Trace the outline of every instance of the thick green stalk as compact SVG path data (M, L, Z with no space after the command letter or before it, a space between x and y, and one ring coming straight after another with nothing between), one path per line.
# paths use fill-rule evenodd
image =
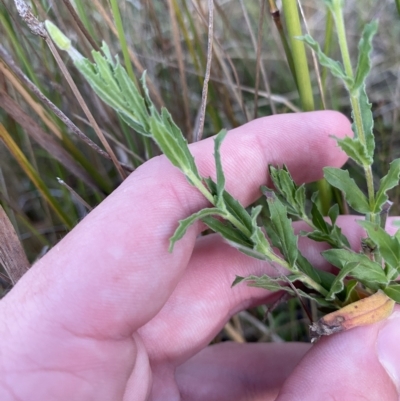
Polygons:
M299 94L303 110L306 111L310 111L314 110L314 101L310 77L304 42L300 41L295 37L302 36L302 32L298 9L296 0L283 0L282 3L287 28L288 32L294 64Z

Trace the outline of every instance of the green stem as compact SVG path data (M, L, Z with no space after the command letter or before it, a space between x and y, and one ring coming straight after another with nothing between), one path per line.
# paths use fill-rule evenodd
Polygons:
M133 70L129 54L128 47L123 27L121 16L119 9L118 2L117 0L110 0L113 15L121 47L121 52L122 50L125 66L128 74L138 88L138 83L133 71Z
M354 77L351 62L350 55L347 43L345 27L342 8L342 0L333 0L333 5L332 10L335 22L342 59L346 74L352 78ZM365 137L364 128L362 121L362 116L359 101L358 94L351 93L350 98L353 111L353 116L354 122L358 136L358 138L362 144L366 145L366 141ZM363 167L367 184L369 203L371 210L373 210L375 203L375 195L371 165L364 165ZM373 213L371 213L371 221L375 222L375 217Z
M295 38L302 35L302 31L300 21L299 14L296 1L292 0L283 0L282 4L292 52L299 94L303 110L306 111L310 111L314 110L314 102L312 89L308 65L304 42L301 41Z
M353 77L353 73L350 56L347 43L345 27L343 15L342 8L341 0L333 0L333 7L332 9L336 27L340 49L345 70L346 74L350 77Z

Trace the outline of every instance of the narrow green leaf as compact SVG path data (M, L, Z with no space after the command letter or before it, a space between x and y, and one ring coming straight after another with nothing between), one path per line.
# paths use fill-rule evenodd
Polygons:
M219 215L226 218L226 215L222 213L218 208L206 208L193 214L187 218L179 221L179 225L174 234L170 239L170 243L169 252L172 252L174 247L175 243L183 237L190 226L198 220L208 216L215 215Z
M393 188L398 185L400 177L400 159L396 159L390 163L388 174L383 177L380 182L380 186L378 192L377 190L374 212L377 213L381 211L383 206L386 202L388 200L387 191Z
M136 117L136 119L140 124L142 128L141 131L138 131L140 134L148 136L150 127L149 128L148 119L149 113L148 113L146 104L142 96L136 86L132 81L125 70L118 62L114 69L114 75L117 80L120 87L123 88L123 93L127 104L129 108ZM127 115L125 116L132 119L131 115Z
M304 257L300 251L298 253L296 264L298 267L299 271L303 272L307 276L317 283L321 285L326 289L329 290L336 276L326 271L319 270L312 266L310 262Z
M327 234L317 230L310 232L301 231L300 234L301 235L311 239L314 241L319 242L325 242L332 246L334 248L340 248L342 247L344 243L343 244L342 238L338 238L338 236L334 235L332 235L332 232L335 233L334 229L335 231L336 225L335 227L331 233Z
M324 167L324 175L327 181L333 186L339 189L345 193L346 200L353 209L361 213L366 214L371 212L370 207L367 198L359 188L355 182L350 176L348 171L330 167Z
M172 163L174 165L180 169L187 177L191 183L190 176L194 176L199 182L201 179L194 161L194 159L189 150L186 139L183 136L181 132L172 121L168 112L164 108L162 111L162 121L156 116L151 116L149 120L150 128L153 138L162 151Z
M281 196L278 196L284 203L287 207L289 213L300 217L305 215L305 188L302 184L299 188L295 183L290 173L285 165L281 168L276 168L269 164L269 172L277 193ZM272 191L266 187L262 187L263 193Z
M287 216L287 212L286 208L277 197L271 195L267 200L271 217L271 226L277 235L279 241L277 245L291 267L295 269L295 265L298 253L297 243L298 237L294 233L291 221Z
M351 246L347 238L342 232L340 227L336 225L334 225L330 234L331 238L339 244L340 244L340 247L346 246L346 247L350 248Z
M395 302L400 303L400 284L394 283L396 284L391 284L388 286L383 290L385 294L395 301Z
M344 152L358 164L363 167L371 165L373 162L372 156L368 155L366 146L357 138L346 137L343 139L335 138L338 144Z
M370 60L370 56L372 49L372 37L376 34L378 26L377 20L365 25L363 30L362 37L359 43L358 50L359 48L358 59L354 83L351 91L357 91L361 86L365 84L366 78L370 71L371 67Z
M325 299L320 296L310 293L305 292L300 289L296 289L296 292L290 287L285 284L288 280L292 282L299 281L303 281L304 276L297 274L293 274L286 277L282 277L272 278L265 275L260 277L256 276L240 277L237 276L234 282L235 285L241 282L248 282L249 287L254 287L266 289L266 290L275 292L276 291L285 291L294 296L298 295L304 298L314 300L321 306L327 307L331 307L331 303L327 302Z
M245 277L237 276L236 274L236 277L231 286L232 287L233 287L242 282L245 280Z
M381 266L377 263L369 259L366 255L353 252L343 249L332 249L322 252L323 257L330 263L338 268L343 269L347 263L355 262L359 264L352 270L352 276L362 282L370 289L377 289L379 288L378 284L387 284L387 278Z
M237 277L234 282L236 285L240 282L247 282L249 287L254 287L266 289L266 290L276 292L274 291L284 290L293 293L293 292L290 288L285 286L285 281L283 277L274 278L264 275L260 277L252 275L242 278L240 276L241 280Z
M331 301L335 299L336 295L337 294L341 292L344 288L344 279L360 264L357 262L350 262L345 264L336 277L327 296L326 295L326 300Z
M186 176L187 172L191 172L196 178L200 180L201 178L198 172L195 162L194 158L189 149L188 144L186 139L183 135L180 129L173 120L171 115L166 108L162 108L161 113L162 120L169 131L180 148L183 154L184 154L185 162L182 166L187 166ZM169 156L164 152L167 157ZM182 168L183 172L185 170Z
M329 226L324 219L315 201L315 200L317 193L315 193L312 198L312 206L311 211L312 221L315 227L319 230L324 233L329 234L330 232Z
M304 36L296 38L305 42L314 50L316 54L320 64L325 67L336 77L341 79L344 83L346 87L350 89L353 85L353 79L346 74L341 63L330 58L324 54L319 45L309 34Z
M347 305L348 304L356 301L359 300L356 290L357 284L358 286L358 281L353 279L354 280L349 280L345 285L345 292L343 301L343 305Z
M358 225L359 224L366 230L368 235L374 242L379 248L379 250L386 263L391 267L397 270L400 268L400 245L399 241L395 236L391 236L384 230L379 226L371 222L367 221L358 221Z
M245 237L243 233L237 229L228 222L223 222L211 216L205 216L207 217L202 217L202 221L211 229L215 232L220 234L222 237L230 242L238 244L247 247L252 248L253 244L251 240L247 237Z
M249 232L250 236L253 230L251 218L249 214L246 210L240 203L240 202L233 197L229 192L225 191L223 193L224 203L226 208L228 212L232 215L239 221L247 228ZM203 181L205 181L211 193L215 196L217 195L217 185L211 178L207 178Z
M357 101L359 105L361 122L366 144L367 154L370 159L373 159L375 146L375 140L373 132L374 122L371 107L372 106L368 99L365 88L365 84L358 89L357 95ZM352 127L358 138L360 138L360 134L358 130L357 124L353 123ZM353 122L354 120L354 110L352 113Z
M337 218L339 214L339 205L337 204L335 204L329 209L328 214L328 215L331 221L332 225L335 225Z
M214 144L214 154L216 167L217 179L217 202L221 202L223 205L223 194L225 187L225 178L222 166L221 160L220 149L222 142L227 134L227 130L223 128L218 134L215 139Z

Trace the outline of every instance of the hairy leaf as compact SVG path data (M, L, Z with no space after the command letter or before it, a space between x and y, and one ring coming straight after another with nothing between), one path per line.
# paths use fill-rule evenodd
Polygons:
M285 284L285 279L281 277L275 278L269 277L271 276L264 275L260 277L252 275L244 277L237 276L232 284L234 286L242 282L247 282L249 286L254 287L262 288L271 291L277 291L286 289Z
M391 236L379 226L371 222L367 221L358 221L358 225L359 224L367 231L368 235L374 242L379 248L379 250L385 261L391 267L398 270L400 267L400 243L398 239L394 235L394 237Z
M348 262L350 263L345 263L345 264L336 277L327 296L326 295L326 300L334 300L336 296L336 294L340 293L344 288L344 279L360 264L357 262Z
M326 222L315 201L317 193L313 193L315 194L312 197L312 206L311 211L312 221L315 227L322 232L326 234L330 234L330 229L328 224Z
M276 244L292 268L294 269L298 253L297 244L298 237L294 234L291 220L287 216L287 211L284 205L274 196L267 198L267 200L271 218L271 226L279 238L278 244Z
M392 284L391 284L384 289L385 294L395 301L395 302L400 303L400 284L396 283Z
M355 182L350 176L348 171L330 167L324 167L324 175L327 181L333 186L339 189L344 192L347 201L352 208L357 211L365 214L371 212L370 207L368 201L366 197L359 188Z
M211 216L206 216L201 219L207 226L215 232L220 234L223 238L230 242L238 244L243 246L252 248L253 244L252 241L230 223L228 222L223 222Z
M346 74L341 63L330 58L325 54L324 54L319 45L310 35L307 35L297 38L307 43L315 52L318 58L320 64L325 67L336 77L341 79L344 83L346 87L350 89L353 85L353 79Z
M219 208L223 205L223 194L225 187L225 178L222 166L221 160L220 149L222 142L227 134L227 130L223 128L215 138L214 147L214 154L216 167L217 179L217 200Z
M362 282L367 283L369 288L374 289L378 289L380 284L387 284L388 280L381 266L377 263L369 259L366 255L353 252L346 249L332 249L322 252L323 257L331 264L341 269L348 263L354 262L359 264L352 270L352 276Z
M298 281L303 281L304 276L299 274L293 274L286 277L282 277L272 278L266 275L260 277L256 276L250 276L244 277L236 276L236 278L232 285L236 285L242 282L248 282L248 285L252 287L262 288L271 291L275 291L282 290L288 292L290 295L295 296L299 295L299 296L316 301L320 306L331 307L331 304L319 295L306 292L300 289L293 290L290 286L287 286L287 281L293 282Z
M225 191L223 193L223 198L224 202L227 212L232 215L245 226L248 231L249 236L253 231L253 226L251 218L249 214L246 210L240 203L240 202L233 197L229 192ZM210 191L213 195L217 195L217 185L211 178L207 178L205 181Z
M300 217L305 215L305 188L302 184L299 188L295 183L290 173L285 165L281 168L276 168L270 165L269 170L271 178L277 191L281 196L288 209L288 212L295 215ZM272 192L268 188L262 187L262 192Z
M388 173L381 179L380 184L379 190L377 191L374 212L377 213L381 211L383 206L386 202L388 200L387 191L393 188L398 185L400 176L400 159L396 159L391 162Z
M368 99L365 89L365 84L358 89L357 94L357 99L356 101L357 105L353 105L353 107L358 107L359 109L361 121L360 120L361 125L360 129L364 132L359 132L359 128L355 121L354 109L352 113L353 123L353 130L356 134L356 138L359 139L364 135L368 158L372 160L374 155L375 143L373 132L373 128L374 124L373 117L371 110L371 104Z
M332 225L335 225L337 218L339 214L339 205L337 204L335 204L329 209L328 214L328 215L331 221Z
M346 137L343 139L335 138L338 144L344 152L358 164L363 167L371 165L373 162L372 156L368 154L366 146L358 138L354 138Z
M172 252L174 247L175 243L183 237L190 226L198 220L208 216L215 215L221 215L222 217L226 217L226 215L222 213L218 208L206 208L193 214L187 218L179 221L179 225L174 234L170 239L170 244L169 251Z
M372 37L376 34L378 26L377 20L365 25L363 30L362 37L359 43L359 51L355 77L354 84L351 91L357 91L361 86L365 84L366 77L369 73L371 68L370 61L370 56L372 48Z

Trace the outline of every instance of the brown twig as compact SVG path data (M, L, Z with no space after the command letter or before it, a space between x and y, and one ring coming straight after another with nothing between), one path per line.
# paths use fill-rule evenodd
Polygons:
M101 52L101 49L91 35L82 22L79 16L72 5L69 0L63 0L64 5L65 5L68 10L79 28L94 50Z

